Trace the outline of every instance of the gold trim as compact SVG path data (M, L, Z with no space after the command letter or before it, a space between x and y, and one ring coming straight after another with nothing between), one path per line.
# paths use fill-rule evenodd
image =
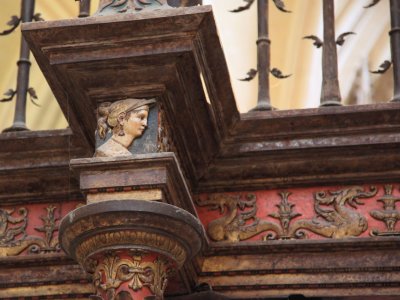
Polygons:
M141 256L136 255L128 259L122 259L116 255L107 255L104 259L96 268L93 278L93 282L96 289L97 296L100 297L102 292L106 292L108 299L116 299L116 291L123 283L128 282L128 287L134 291L140 290L144 287L148 287L152 293L156 296L156 299L163 299L163 295L168 281L168 262L158 258L151 262L143 262Z
M113 200L138 200L155 201L159 201L163 200L163 194L161 189L151 189L147 190L139 190L123 192L102 193L88 194L87 197L87 204L97 203L99 202Z
M124 249L128 248L133 249L148 248L157 253L166 254L170 256L174 259L180 268L184 264L187 255L185 249L177 242L167 237L158 234L139 231L120 231L116 232L109 232L96 234L95 236L90 237L77 246L76 251L76 257L78 261L85 269L88 273L93 273L93 266L89 257L105 248L116 250L119 248Z

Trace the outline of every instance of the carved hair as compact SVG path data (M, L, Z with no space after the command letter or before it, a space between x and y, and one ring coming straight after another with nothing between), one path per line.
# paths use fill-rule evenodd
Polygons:
M122 114L124 119L128 120L132 112L137 112L145 107L155 103L155 99L125 99L127 100L122 100L111 103L112 102L107 102L101 103L97 110L98 117L97 128L98 134L101 139L105 139L108 131L112 130L115 135L122 130L121 125L118 120L118 119Z

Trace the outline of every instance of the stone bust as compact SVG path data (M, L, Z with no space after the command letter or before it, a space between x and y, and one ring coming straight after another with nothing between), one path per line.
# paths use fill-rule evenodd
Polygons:
M133 155L128 149L135 139L141 136L147 127L147 120L150 106L156 102L155 99L124 99L112 103L108 102L102 103L97 110L98 118L97 131L100 138L105 139L107 135L107 132L112 131L112 136L102 145L96 149L94 157L108 157L129 156Z

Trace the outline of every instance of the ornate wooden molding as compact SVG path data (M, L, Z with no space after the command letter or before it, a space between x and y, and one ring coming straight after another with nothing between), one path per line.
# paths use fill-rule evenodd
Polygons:
M360 199L370 199L376 196L378 192L378 188L374 186L369 187L369 191L360 185L337 190L317 191L307 199L303 201L313 202L314 214L305 217L295 210L295 204L289 201L290 192L278 192L282 201L274 206L278 208L277 212L263 211L261 216L258 211L263 202L257 200L256 195L251 193L246 196L246 200L242 199L242 194L213 194L202 197L196 201L198 207L209 207L209 210L218 210L221 216L207 221L207 232L210 239L217 242L228 241L233 243L250 239L256 236L265 242L273 240L300 239L307 239L310 232L321 237L339 239L359 236L367 231L368 223L364 212L357 211L357 207L364 204ZM396 214L395 210L386 211L394 227L393 218ZM390 195L385 195L383 199L393 202L396 198ZM270 221L267 216L278 219L279 223ZM372 216L378 215L377 211L372 211ZM202 210L200 217L207 217ZM304 206L308 207L312 205L302 202ZM268 233L261 237L260 233ZM378 214L383 217L383 212ZM296 197L296 193L290 197Z
M96 125L95 119L92 113L99 103L124 97L158 97L163 104L168 122L174 132L176 145L183 168L188 175L189 183L197 192L207 192L295 186L331 184L357 184L376 181L385 182L400 179L400 173L395 163L400 159L397 149L400 143L400 112L398 103L282 111L239 113L236 106L223 53L210 6L195 7L110 16L81 20L59 21L22 25L23 33L45 74L64 112L70 111L71 127L74 133L89 145L94 145L92 136ZM201 85L199 73L203 75L207 91ZM119 65L116 58L123 62L124 66ZM206 100L206 92L210 100L210 106ZM131 26L138 29L134 32L130 31ZM67 100L74 99L74 106ZM106 91L102 86L111 86ZM112 79L118 77L118 82Z
M130 258L121 258L117 255L107 255L97 266L94 272L94 285L96 289L98 298L104 291L110 300L119 299L116 291L123 283L127 283L129 289L136 292L147 286L156 297L156 299L162 299L168 282L168 277L172 271L169 266L169 262L159 257L151 261L143 261L142 256L147 254L135 253Z
M70 217L64 218L60 228L60 234L61 244L65 252L81 264L89 273L93 273L93 257L97 253L107 251L111 249L146 249L155 253L160 253L175 262L180 269L185 261L199 251L202 240L203 229L199 222L189 213L174 206L159 202L135 200L116 200L97 203L84 206L72 212Z
M18 206L30 203L51 203L63 201L66 199L83 199L79 189L79 184L69 170L69 159L89 155L90 151L85 150L75 138L70 129L63 130L12 132L4 133L0 134L0 143L3 145L0 150L0 198L2 205L16 205Z
M163 152L161 153L153 153L133 155L132 157L106 158L95 158L77 159L71 160L71 168L80 177L80 185L82 192L88 194L88 199L94 195L101 196L106 195L109 200L117 200L116 196L112 199L112 194L119 193L139 191L155 190L159 191L162 195L154 200L162 201L177 206L195 214L195 210L191 194L175 154L171 152ZM138 197L131 197L127 199L138 199Z
M60 251L57 234L55 234L58 229L57 221L60 219L55 216L56 206L50 205L46 207L47 214L38 216L41 219L42 225L33 229L39 233L43 233L44 237L27 234L27 229L29 222L33 222L32 218L28 219L29 210L24 207L19 207L18 212L19 216L14 213L14 210L0 209L0 256L13 256L18 255L27 250L29 254L40 254L58 252Z
M395 226L398 220L400 220L400 212L396 208L396 202L400 201L400 198L392 195L393 185L385 185L385 195L381 198L377 200L383 203L383 210L374 210L370 212L370 215L376 219L385 222L388 231L382 232L375 229L371 230L371 236L400 236L400 231L395 231Z
M143 231L121 230L117 232L107 232L99 234L87 239L78 246L76 250L76 256L80 264L85 266L86 270L91 273L93 272L93 263L88 257L94 252L99 249L107 249L119 244L134 245L137 247L145 249L155 249L174 259L180 267L183 265L187 258L186 249L181 244L174 240L174 239ZM127 246L128 248L134 246Z

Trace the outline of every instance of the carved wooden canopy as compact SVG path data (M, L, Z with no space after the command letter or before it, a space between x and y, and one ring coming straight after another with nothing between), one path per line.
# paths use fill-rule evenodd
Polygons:
M177 151L190 184L196 190L201 191L284 186L366 182L376 180L390 181L399 178L400 104L395 103L342 107L329 107L312 109L248 113L240 114L237 109L221 44L210 5L142 13L27 24L23 24L23 33L66 116L75 135L79 136L89 150L94 148L95 116L93 112L100 102L127 97L158 97L162 104L176 144ZM201 82L201 75L204 79L205 87Z
M70 158L90 157L94 150L95 110L100 103L128 97L157 97L174 143L173 150L185 175L200 219L207 230L209 239L201 256L188 266L176 281L183 284L171 288L175 292L192 292L195 282L208 282L216 292L234 296L263 297L299 291L306 295L332 296L347 295L399 294L399 242L397 225L398 214L394 215L395 201L399 198L400 160L400 105L396 103L283 111L239 113L236 106L224 57L211 8L202 6L136 14L23 24L23 32L70 125L70 129L51 132L8 133L0 136L0 141L8 141L0 148L0 195L3 205L18 205L27 215L40 220L47 202L59 205L56 217L64 215L82 200L78 184L70 171ZM32 289L48 290L44 282L63 282L66 290L89 294L91 287L82 271L63 255L50 253L40 256L42 260L30 256L0 258L0 265L19 270L11 278L6 267L0 274L6 288L12 288L28 277L36 284ZM172 176L157 186L166 190L178 189L180 170L172 167L168 158L165 162L165 170L172 170ZM322 237L299 240L292 239L298 228L308 228L308 234L322 233ZM28 236L37 235L36 225L33 221ZM385 182L392 184L393 190L383 194ZM152 167L154 162L142 160L134 163ZM329 224L330 230L320 231L319 223ZM364 207L359 197L363 193L367 195ZM375 237L368 237L369 231L377 229ZM94 171L103 171L103 165L97 164ZM275 232L275 239L267 240L271 232ZM365 227L366 219L371 224L368 231ZM3 210L15 217L19 213ZM222 230L223 236L218 235L218 225ZM373 182L378 189L370 189ZM64 204L69 204L61 213ZM34 270L25 270L27 265ZM358 183L360 187L349 186Z

